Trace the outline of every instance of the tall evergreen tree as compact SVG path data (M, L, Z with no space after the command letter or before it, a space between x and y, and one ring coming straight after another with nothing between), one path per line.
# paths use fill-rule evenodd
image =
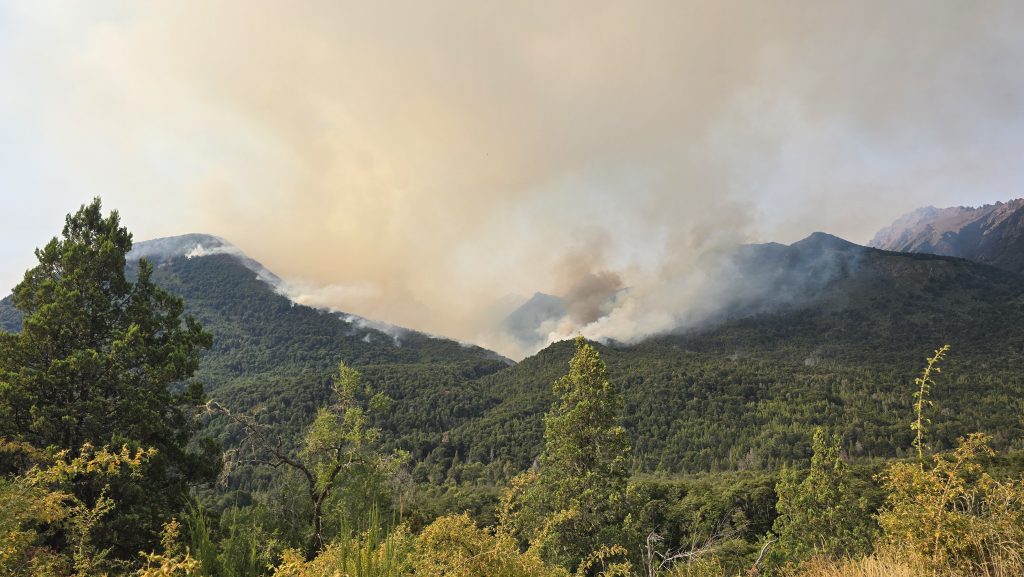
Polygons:
M146 447L159 451L138 479L125 481L109 488L117 507L105 520L102 536L121 553L132 556L155 543L162 522L181 502L190 483L213 475L212 443L203 444L204 451L191 453L185 449L195 433L193 410L203 399L203 385L189 380L197 368L201 349L211 346L211 338L191 316L183 319L184 303L152 283L152 266L140 260L134 281L126 275L126 257L132 246L132 235L122 226L116 210L104 218L98 198L67 218L61 238L54 238L35 254L39 262L13 290L13 303L25 316L20 334L0 334L0 436L42 448L77 450L83 444ZM99 498L99 488L84 483L76 488L77 496L87 502ZM0 462L8 471L17 465Z
M605 364L594 347L579 336L568 373L554 383L554 391L558 398L545 416L545 446L540 458L540 473L531 500L540 509L544 524L544 550L551 559L573 570L588 554L616 542L621 526L624 496L629 475L628 466L629 443L624 428L618 423L623 407L622 398L608 377Z
M828 435L820 426L813 435L813 454L808 472L801 480L793 469L785 469L777 486L778 501L776 506L778 513L773 529L780 539L773 556L777 562L798 562L815 555L832 558L865 553L870 550L875 528L866 507L850 487L848 470L841 458L839 435Z

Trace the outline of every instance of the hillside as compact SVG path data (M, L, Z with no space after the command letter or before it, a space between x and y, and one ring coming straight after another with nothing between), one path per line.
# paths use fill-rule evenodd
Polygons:
M0 331L12 332L16 332L20 331L22 319L21 315L18 310L13 307L9 296L0 300Z
M944 342L954 345L947 374L935 391L937 445L949 447L957 436L976 429L994 432L999 446L1015 445L1024 434L1020 417L1024 375L1024 289L1018 275L960 259L922 254L902 254L859 246L820 232L790 246L771 244L742 247L733 257L711 313L700 325L633 344L607 343L599 347L626 399L625 423L634 445L634 466L639 470L693 471L773 467L807 457L811 428L822 423L842 430L851 458L896 456L909 447L911 386L925 356ZM410 450L417 461L416 479L440 482L455 475L505 477L529 465L540 450L543 415L551 403L551 383L565 371L572 346L559 342L514 366L483 349L398 329L385 332L358 318L294 304L275 289L273 273L204 237L202 256L174 251L148 255L157 263L156 278L165 288L184 297L189 310L215 335L214 348L204 357L199 373L212 397L238 410L254 411L287 438L298 435L327 396L329 378L339 360L360 367L366 381L386 391L397 403L382 424L390 444ZM237 434L214 419L208 429L230 445ZM0 306L0 318L11 319L10 310Z
M874 247L893 251L925 253L960 257L995 266L1015 273L1024 273L1024 198L977 207L922 208L903 216L888 227L878 232L869 244Z
M807 456L811 427L821 424L837 427L845 435L847 453L856 459L900 455L909 446L912 382L928 353L945 342L954 349L935 396L937 446L949 447L958 436L977 429L993 432L1001 446L1018 445L1024 428L1019 417L1024 380L1024 286L1017 275L956 258L887 252L855 245L820 233L788 247L774 244L745 247L740 261L750 263L749 271L734 280L739 283L770 283L753 291L742 291L730 313L723 310L717 323L635 344L600 347L613 379L626 393L626 424L633 438L636 468L693 471L774 466ZM484 416L454 430L449 451L485 461L492 453L510 458L520 467L528 465L539 449L543 428L541 415L551 401L550 382L564 371L572 348L561 342L507 370L482 378L481 387L494 402ZM787 295L766 301L751 295Z
M190 235L137 243L129 257L130 262L143 256L155 265L154 279L164 288L186 299L186 308L214 337L214 347L204 355L196 378L204 382L209 396L236 410L259 412L261 421L281 426L286 434L298 433L328 396L330 378L340 361L360 367L369 383L383 388L395 399L396 429L438 431L450 427L452 398L458 394L461 382L505 368L509 361L488 350L347 315L298 305L279 293L280 280L268 270L221 239L207 235ZM0 329L19 331L22 317L6 297L0 304ZM233 432L222 430L220 421L209 422L210 431L230 444Z

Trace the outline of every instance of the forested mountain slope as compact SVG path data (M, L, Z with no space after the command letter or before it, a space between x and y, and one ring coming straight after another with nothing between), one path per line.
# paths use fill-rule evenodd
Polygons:
M845 435L849 456L863 458L896 455L910 446L909 419L913 379L927 353L947 342L953 345L946 374L934 392L937 415L934 438L941 448L968 431L988 430L1003 447L1024 436L1020 415L1024 374L1024 284L1016 274L956 258L890 252L858 246L828 235L817 234L790 246L774 244L746 246L734 255L727 287L719 287L713 315L697 327L631 344L608 343L599 347L626 399L625 423L632 439L636 469L678 471L771 467L808 456L811 429L818 424L836 425ZM390 444L412 451L418 478L441 481L473 462L473 474L504 476L528 466L539 452L543 428L542 417L552 401L551 383L565 372L572 346L560 342L512 367L489 351L409 331L379 330L359 319L297 305L274 290L272 275L227 249L205 250L203 255L155 257L157 282L185 298L188 308L216 338L198 373L213 398L234 409L252 412L287 438L298 436L327 397L329 378L340 360L360 368L366 382L395 398L394 408L382 423ZM214 419L209 430L231 445L238 434ZM0 306L0 319L14 319L9 307Z
M467 380L505 368L510 362L489 350L355 317L296 304L275 290L281 281L264 267L219 238L207 235L188 235L137 243L129 257L130 264L143 256L155 264L154 280L168 291L184 298L187 311L198 319L213 336L213 348L205 353L196 376L205 384L209 396L237 411L257 412L261 421L279 426L285 436L301 431L329 395L329 379L341 361L364 370L367 383L384 388L396 399L394 411L403 430L445 430L457 411L450 398L462 394ZM10 331L20 330L21 316L6 297L0 305L0 328ZM220 420L209 423L212 432L231 444L231 432L222 430Z
M845 436L848 454L854 458L898 455L909 446L913 381L925 357L944 342L954 346L945 374L934 392L937 415L934 434L939 447L949 447L958 436L977 430L992 432L1004 447L1022 437L1021 396L1024 389L1024 288L1019 276L962 259L871 250L820 233L789 247L774 244L744 247L750 269L735 282L768 282L770 289L736 297L738 306L711 325L632 344L600 347L614 381L625 391L627 427L632 434L637 468L691 471L772 466L807 456L811 428L819 424L836 425ZM518 467L527 466L538 452L543 428L541 415L551 401L550 382L563 371L572 351L567 343L558 343L516 366L481 379L481 388L494 402L485 415L452 431L450 452L485 461L493 454L512 459ZM777 295L786 293L800 296L759 303L750 294Z
M361 369L368 384L386 390L394 400L395 429L403 431L442 431L453 425L457 416L453 397L471 394L465 382L506 367L508 362L490 351L396 327L370 323L359 318L298 305L273 290L265 274L254 274L254 266L234 255L222 253L200 257L168 259L160 263L154 276L163 287L184 297L189 310L214 336L213 349L205 356L197 376L207 384L209 395L233 410L251 412L286 436L297 435L329 397L329 379L341 361ZM212 420L208 429L230 445L236 440L237 431L222 429L222 420ZM471 400L463 400L463 412L474 410Z
M992 265L1017 273L1024 273L1024 198L977 207L953 207L945 208L925 207L903 216L892 225L878 232L870 244L875 247L894 251L926 253L960 257Z
M14 308L11 302L10 296L0 299L0 331L12 332L16 332L20 331L22 317L18 310Z

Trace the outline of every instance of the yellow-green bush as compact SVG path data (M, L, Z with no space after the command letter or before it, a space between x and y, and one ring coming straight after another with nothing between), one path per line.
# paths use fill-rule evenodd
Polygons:
M890 555L880 553L852 559L838 559L822 557L816 557L806 561L795 568L791 568L784 573L785 577L923 577L932 575L921 564L903 559L898 559Z
M1000 481L991 476L982 465L983 459L994 455L985 434L975 433L961 440L955 452L933 456L933 464L899 463L891 465L883 477L883 484L889 495L878 519L884 533L882 545L906 558L918 558L932 570L948 574L1021 575L1024 571L1024 482L1013 480Z
M70 492L69 487L73 479L88 477L107 479L119 476L137 475L143 464L157 453L154 449L131 451L126 446L117 451L85 444L76 455L66 450L52 454L38 450L24 443L15 443L0 439L0 452L16 456L30 466L23 474L7 479L0 478L0 501L3 505L3 513L0 517L0 577L43 576L74 574L81 577L102 573L108 565L105 550L99 549L93 544L93 531L101 519L116 506L103 489L93 502L87 503ZM47 546L46 541L55 537L67 543L60 551Z
M477 577L485 575L489 577L568 577L568 572L561 568L547 565L531 550L522 553L512 536L500 531L478 528L466 514L440 518L423 530L416 540L413 566L416 575L428 575L440 577Z
M372 529L361 534L339 539L330 544L312 560L306 562L299 551L289 550L284 553L281 563L274 573L274 577L402 577L410 574L410 562L413 540L403 525L386 534L380 529Z

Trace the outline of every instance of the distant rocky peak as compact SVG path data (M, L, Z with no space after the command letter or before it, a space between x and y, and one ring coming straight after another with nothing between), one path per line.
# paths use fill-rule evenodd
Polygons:
M891 225L879 231L871 241L870 246L891 251L924 253L965 258L1019 273L1024 272L1024 199L1016 199L975 207L960 206L944 208L925 207L902 216Z
M805 250L820 250L850 252L859 252L864 250L864 247L851 242L831 234L820 232L815 232L807 237L790 245L793 248Z

